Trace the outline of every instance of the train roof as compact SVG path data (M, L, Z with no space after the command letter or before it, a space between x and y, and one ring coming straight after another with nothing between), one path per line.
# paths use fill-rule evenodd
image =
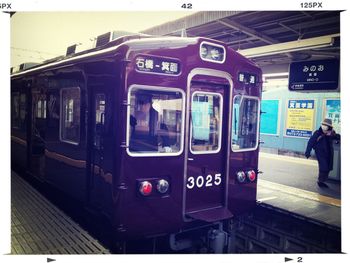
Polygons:
M68 54L68 50L73 46L68 47L66 56L60 56L47 60L40 64L32 63L25 63L21 64L22 70L11 73L11 77L17 77L24 76L31 73L35 73L41 70L53 68L80 61L89 58L101 57L115 54L115 51L125 44L129 45L131 50L143 49L145 47L154 49L163 47L171 43L172 47L179 47L188 44L196 44L200 39L209 41L213 43L217 43L226 46L226 43L216 40L200 37L180 37L168 36L164 37L160 36L153 36L142 34L131 34L122 36L95 47L78 53ZM238 53L235 52L238 56L243 57ZM100 36L107 35L104 34Z

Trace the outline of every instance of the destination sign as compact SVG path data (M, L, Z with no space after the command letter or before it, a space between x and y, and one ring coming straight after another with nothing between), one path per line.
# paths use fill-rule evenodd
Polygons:
M238 75L238 81L242 83L248 84L252 84L255 85L257 81L256 75L244 72L240 72Z
M135 61L136 67L137 70L140 71L150 73L164 74L171 75L178 75L180 72L180 62L174 59L160 57L150 56L138 56Z
M289 90L293 91L312 90L335 90L338 88L339 68L339 61L334 59L328 60L307 61L299 62L291 62L289 70Z

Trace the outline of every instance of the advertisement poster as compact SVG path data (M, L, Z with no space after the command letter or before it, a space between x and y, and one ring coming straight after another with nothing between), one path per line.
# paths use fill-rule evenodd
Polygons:
M278 131L279 113L279 100L262 100L261 103L261 111L264 113L261 115L260 132L263 134L278 135Z
M328 118L332 120L332 122L334 129L337 133L341 134L341 120L340 103L340 99L326 99L325 102L324 114L324 118Z
M298 137L307 138L311 136L314 129L315 107L315 100L288 100L287 116L286 121L286 136Z

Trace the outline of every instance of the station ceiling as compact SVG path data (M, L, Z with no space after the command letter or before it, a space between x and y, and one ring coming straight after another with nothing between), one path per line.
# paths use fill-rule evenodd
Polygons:
M296 61L320 59L339 58L340 54L340 11L311 11L307 12L297 11L204 11L170 22L145 30L142 33L154 35L173 36L177 36L186 34L189 38L198 36L210 38L222 41L226 43L235 50L239 51L246 50L258 47L275 47L272 45L293 41L302 40L324 36L332 36L333 44L326 47L298 50L271 55L267 55L250 58L262 67L271 65L288 64L292 61Z

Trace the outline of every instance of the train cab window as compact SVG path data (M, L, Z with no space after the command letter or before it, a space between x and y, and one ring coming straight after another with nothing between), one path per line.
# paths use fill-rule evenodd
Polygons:
M259 102L258 98L238 95L234 97L233 109L232 128L232 142L231 146L233 151L238 151L255 150L258 145L258 137L259 115L260 111L259 106Z
M61 105L60 128L60 140L69 143L74 144L78 144L80 140L80 90L77 86L73 88L63 88L61 91Z
M161 88L139 87L135 86L130 89L129 94L129 100L130 106L129 117L128 140L128 154L133 155L178 155L182 152L184 109L184 96L182 91L174 88Z
M195 154L206 153L215 153L220 151L221 143L222 115L222 98L221 94L217 93L196 92L192 94L191 113L191 143L190 148L191 152Z

